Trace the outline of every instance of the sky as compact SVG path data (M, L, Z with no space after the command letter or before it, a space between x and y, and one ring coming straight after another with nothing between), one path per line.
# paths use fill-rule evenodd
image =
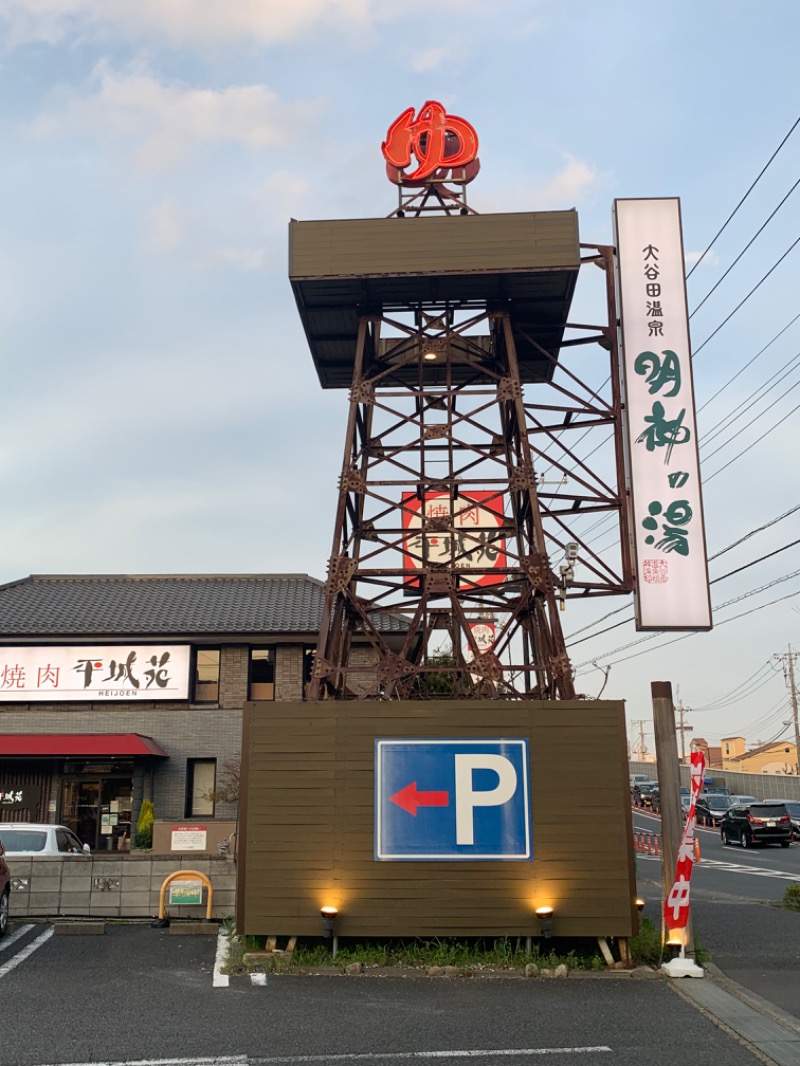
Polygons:
M679 196L682 206L702 469L715 627L709 634L637 634L627 600L569 604L562 617L580 693L624 700L634 742L642 729L653 752L651 681L671 681L696 737L744 736L751 745L793 732L786 678L790 645L800 649L800 562L793 541L800 538L799 436L800 310L797 303L800 149L796 68L800 9L785 0L761 7L737 0L677 1L657 9L629 0L441 0L439 4L366 0L0 0L0 347L3 371L0 392L0 582L36 573L306 573L323 579L330 548L347 410L346 392L319 387L287 278L287 220L383 217L396 206L379 148L389 124L406 108L434 98L475 125L480 138L481 173L469 191L478 212L577 209L582 241L610 243L613 198Z

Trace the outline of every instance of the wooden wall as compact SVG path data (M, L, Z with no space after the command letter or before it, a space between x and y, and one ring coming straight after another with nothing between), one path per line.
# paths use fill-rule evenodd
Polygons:
M239 931L251 935L320 935L319 907L332 904L340 909L337 931L341 936L538 935L535 907L547 904L555 908L553 932L556 936L631 936L638 926L623 702L610 701L534 702L441 700L421 702L365 701L245 704L237 920ZM374 860L374 740L402 738L530 738L533 861L378 862Z

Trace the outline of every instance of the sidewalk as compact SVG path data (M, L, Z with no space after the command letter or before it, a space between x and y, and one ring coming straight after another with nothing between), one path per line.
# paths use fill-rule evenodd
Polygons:
M683 978L672 981L671 986L682 998L686 999L778 1066L800 1066L800 1020L732 981L711 962L705 966L706 976L702 979ZM795 977L795 996L800 998L800 981Z
M704 965L705 977L701 979L682 978L669 982L676 992L778 1066L800 1066L800 916L766 902L708 899L695 896L692 906L695 938L712 959ZM651 910L660 906L660 884L645 873L640 878L640 886Z

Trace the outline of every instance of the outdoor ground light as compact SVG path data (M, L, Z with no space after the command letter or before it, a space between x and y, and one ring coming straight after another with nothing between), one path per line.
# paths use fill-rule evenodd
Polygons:
M545 939L549 939L552 935L553 908L548 906L545 906L536 908L536 914L539 919L540 929L541 936Z
M667 953L670 959L674 959L680 956L683 946L682 938L675 936L667 940L666 945Z
M334 934L334 924L339 911L336 907L328 906L321 907L320 913L323 920L323 934L325 938L331 938Z

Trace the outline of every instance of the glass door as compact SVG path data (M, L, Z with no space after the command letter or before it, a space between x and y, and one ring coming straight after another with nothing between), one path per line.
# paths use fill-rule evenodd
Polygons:
M94 780L73 780L63 782L62 793L62 824L73 831L82 843L88 843L93 852L98 848L100 781Z

